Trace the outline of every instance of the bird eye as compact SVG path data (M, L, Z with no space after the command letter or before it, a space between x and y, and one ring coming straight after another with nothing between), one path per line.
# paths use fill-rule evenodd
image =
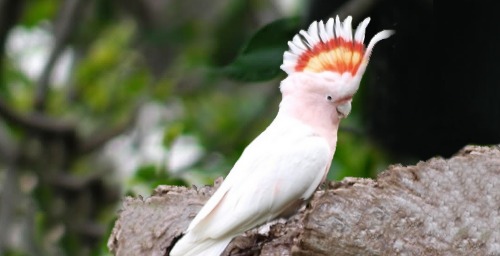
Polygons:
M328 95L327 98L328 101L331 101L332 99L332 97Z

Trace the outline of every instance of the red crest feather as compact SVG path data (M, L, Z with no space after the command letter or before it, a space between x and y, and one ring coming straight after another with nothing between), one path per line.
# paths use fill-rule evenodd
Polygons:
M338 15L335 20L331 18L325 23L322 21L312 23L307 32L303 30L294 36L293 40L288 42L290 49L284 53L284 61L281 69L289 74L306 71L317 73L325 71L335 72L341 74L348 72L355 77L362 63L367 62L372 49L375 43L393 34L393 32L386 30L378 33L372 40L366 49L363 43L366 28L371 18L367 18L358 25L354 35L351 26L352 19L349 15L343 22L340 22Z

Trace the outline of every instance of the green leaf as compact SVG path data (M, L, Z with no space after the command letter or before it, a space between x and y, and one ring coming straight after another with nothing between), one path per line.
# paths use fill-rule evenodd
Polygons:
M233 79L246 82L257 82L269 80L274 78L281 72L279 67L282 63L283 54L288 48L287 41L291 40L294 34L297 33L300 24L300 20L298 17L284 18L273 22L265 26L255 33L232 64L220 69L223 74Z
M184 124L180 122L175 122L177 123L173 123L165 129L163 139L163 145L167 147L170 147L176 138L181 135L184 130Z
M142 166L136 171L135 178L140 181L145 182L149 182L155 179L157 175L156 171L156 167L153 165L145 165L147 166Z
M55 14L59 5L59 1L53 0L30 0L25 4L30 7L25 9L21 19L21 24L27 27L33 27L37 25L41 22L45 20L51 20Z

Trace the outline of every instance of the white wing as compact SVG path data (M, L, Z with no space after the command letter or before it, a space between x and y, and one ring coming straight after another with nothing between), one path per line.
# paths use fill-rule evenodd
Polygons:
M325 176L333 155L326 141L317 135L305 125L295 122L291 124L289 120L276 121L247 147L219 189L210 199L191 223L187 231L200 240L222 238L236 235L276 217L291 204L302 198L306 199L312 194Z

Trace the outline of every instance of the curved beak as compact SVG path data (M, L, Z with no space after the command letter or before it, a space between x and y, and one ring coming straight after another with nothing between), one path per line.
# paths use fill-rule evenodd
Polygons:
M344 98L337 101L338 105L339 104L336 108L338 114L340 118L344 118L348 116L351 110L352 95L348 97Z

